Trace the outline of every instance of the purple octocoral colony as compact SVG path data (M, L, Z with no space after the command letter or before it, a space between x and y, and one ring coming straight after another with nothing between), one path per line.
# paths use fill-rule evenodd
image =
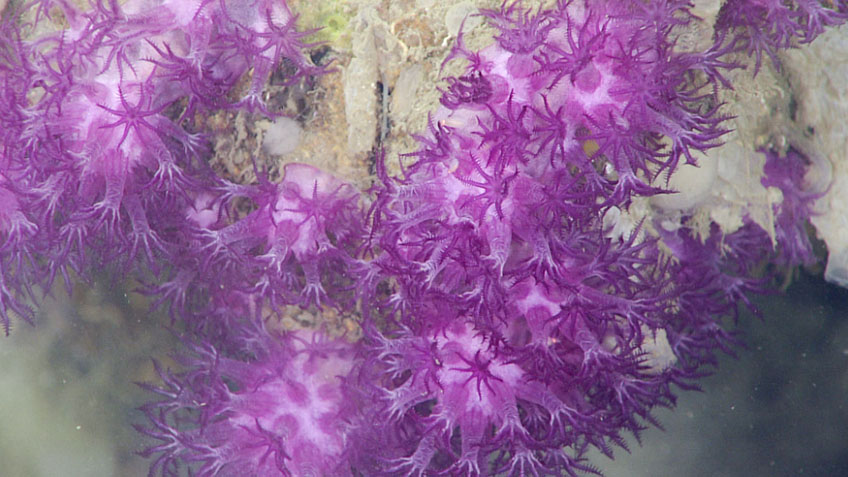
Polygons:
M381 157L376 168L377 184L365 198L350 184L308 165L288 164L279 183L234 184L209 168L207 138L189 128L191 117L228 109L271 115L261 93L270 75L284 64L288 82L327 72L309 60L293 15L281 0L94 2L85 10L63 1L31 1L6 14L0 39L2 157L0 163L0 315L7 330L12 313L31 319L25 299L71 269L84 278L101 266L142 280L157 303L169 302L174 320L186 329L182 372L160 370L165 387L147 386L164 398L143 408L152 423L138 428L161 443L150 448L152 474L177 475L186 468L201 475L569 475L596 471L583 455L591 447L609 455L627 432L638 435L655 407L675 404L672 385L691 389L720 349L730 353L737 339L724 323L766 283L752 271L771 256L787 266L814 260L803 226L818 191L804 191L805 156L798 150L767 150L763 184L783 194L773 232L748 219L732 233L689 216L645 212L649 198L668 195L675 172L719 146L730 127L718 92L731 87L726 72L741 67L739 52L760 57L813 38L848 15L846 2L728 0L717 14L713 39L700 50L681 38L695 18L687 0L562 0L546 10L515 3L479 13L496 29L494 44L476 52L460 34L446 62L466 62L464 74L446 79L440 103L398 177L391 177ZM363 337L330 339L325 331L269 332L263 318L289 304L355 315Z

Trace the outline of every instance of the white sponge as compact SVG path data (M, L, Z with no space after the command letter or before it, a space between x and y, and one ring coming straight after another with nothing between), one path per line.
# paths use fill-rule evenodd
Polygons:
M291 118L285 117L279 117L270 125L265 132L262 145L264 150L267 154L281 156L289 153L295 150L299 144L301 137L302 130L296 121Z

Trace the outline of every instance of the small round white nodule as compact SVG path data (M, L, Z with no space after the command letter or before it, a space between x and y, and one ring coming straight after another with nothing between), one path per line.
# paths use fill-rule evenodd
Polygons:
M276 155L281 156L290 153L296 149L300 142L302 131L300 126L294 119L286 117L279 117L270 125L265 132L262 145L265 152L270 155Z
M696 151L692 151L698 162L698 165L686 164L679 164L672 174L667 186L661 183L656 185L675 191L667 194L661 194L651 197L651 204L659 208L670 211L677 210L687 210L696 207L709 197L712 188L718 174L718 159Z

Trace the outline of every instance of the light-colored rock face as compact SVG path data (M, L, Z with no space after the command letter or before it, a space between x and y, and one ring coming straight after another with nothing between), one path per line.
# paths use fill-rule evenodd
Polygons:
M832 181L826 193L816 204L817 214L811 220L819 236L827 245L829 253L825 279L848 288L848 120L848 28L843 26L831 30L822 35L811 44L798 49L786 51L782 56L792 87L792 93L797 105L796 128L808 136L821 157L829 161L832 166ZM807 177L811 184L821 180L822 173L818 170Z
M790 147L802 153L809 161L804 186L804 193L823 194L816 204L816 214L810 219L818 235L826 244L829 252L825 279L848 288L848 120L848 26L829 30L810 44L780 52L781 69L776 69L769 60L763 62L756 76L752 76L753 66L728 72L726 76L735 89L720 91L725 113L733 118L727 121L732 131L722 138L723 145L698 156L698 165L680 166L664 185L674 193L650 198L652 209L640 218L653 214L662 217L663 223L678 222L683 214L691 216L690 226L704 238L711 223L717 224L723 233L733 233L749 220L763 228L775 243L775 211L784 200L779 189L762 185L765 156L759 150L768 149L784 154ZM684 45L700 45L704 31L711 31L721 2L716 0L696 1L692 12L704 19L694 33L686 33L682 39ZM741 57L736 59L745 66L752 59Z
M352 42L352 57L345 69L344 88L346 117L348 125L348 147L352 153L366 152L373 147L377 125L377 96L375 89L380 76L377 47L375 43L375 29L379 27L380 20L374 8L368 8L361 11L352 21L354 34Z

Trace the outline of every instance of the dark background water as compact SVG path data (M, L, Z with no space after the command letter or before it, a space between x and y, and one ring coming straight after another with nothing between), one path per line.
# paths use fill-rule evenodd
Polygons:
M763 320L746 313L740 323L748 347L738 353L738 359L724 357L716 374L702 381L703 392L682 393L676 409L655 413L667 431L649 430L643 436L643 446L633 445L631 454L618 450L615 461L599 460L607 477L644 476L728 477L757 476L848 476L848 290L825 283L820 276L802 272L784 294L756 298Z

